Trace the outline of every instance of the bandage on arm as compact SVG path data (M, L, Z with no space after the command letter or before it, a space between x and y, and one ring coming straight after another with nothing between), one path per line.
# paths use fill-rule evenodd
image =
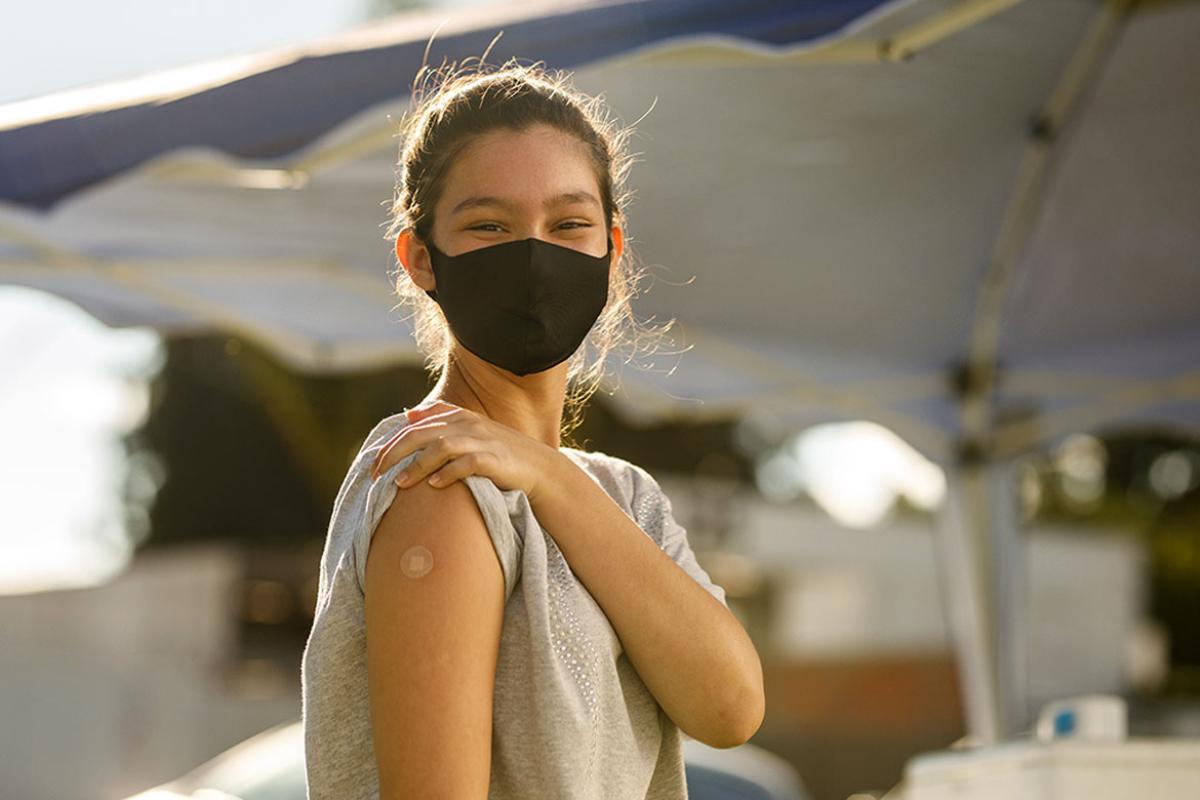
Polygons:
M366 565L365 599L368 678L372 732L379 774L381 799L446 797L486 799L490 777L493 694L505 599L503 571L475 499L461 480L438 490L423 483L398 491L371 538Z

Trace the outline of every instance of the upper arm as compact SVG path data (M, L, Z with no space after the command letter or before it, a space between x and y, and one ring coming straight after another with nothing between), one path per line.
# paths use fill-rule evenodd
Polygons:
M505 598L504 575L479 509L464 481L458 481L438 490L423 483L398 491L370 539L365 572L365 608L370 716L382 798L486 797L490 778L493 693ZM432 553L432 570L420 577L408 577L400 567L404 552L418 544Z

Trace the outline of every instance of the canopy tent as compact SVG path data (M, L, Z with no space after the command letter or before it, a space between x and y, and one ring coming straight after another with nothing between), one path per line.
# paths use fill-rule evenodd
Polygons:
M451 15L408 15L323 42L0 107L0 280L66 296L111 325L150 325L173 335L217 326L253 337L301 371L350 371L419 359L387 283L393 252L382 236L394 177L395 128L418 65L483 55L496 64L511 56L575 69L575 83L637 125L630 232L636 257L664 278L634 304L639 316L678 320L679 343L693 348L638 370L614 360L613 402L632 419L740 415L795 425L862 417L888 426L948 469L951 494L941 521L948 595L973 733L991 741L1022 726L1018 551L1008 459L1073 432L1125 423L1200 429L1200 164L1193 152L1200 135L1200 5L1193 2L1099 2L1095 0L746 3L609 0L476 8Z

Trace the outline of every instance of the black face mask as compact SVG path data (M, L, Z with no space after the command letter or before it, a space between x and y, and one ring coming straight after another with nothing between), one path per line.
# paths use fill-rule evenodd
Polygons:
M481 358L518 375L541 372L569 358L582 343L606 304L612 239L609 234L607 254L599 257L534 238L505 242L449 257L427 241L437 288L425 292L440 305L455 336L470 351Z

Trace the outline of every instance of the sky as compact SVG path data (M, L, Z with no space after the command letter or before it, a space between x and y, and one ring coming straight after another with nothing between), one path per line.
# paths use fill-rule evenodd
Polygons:
M0 28L0 104L70 88L133 77L152 71L303 42L365 23L383 3L377 0L109 0L5 0ZM484 4L496 0L429 0L425 5L448 9Z
M10 102L69 88L127 78L161 69L298 42L352 26L366 19L366 0L112 0L103 3L75 0L42 0L38 2L6 3L4 26L0 27L0 102Z

